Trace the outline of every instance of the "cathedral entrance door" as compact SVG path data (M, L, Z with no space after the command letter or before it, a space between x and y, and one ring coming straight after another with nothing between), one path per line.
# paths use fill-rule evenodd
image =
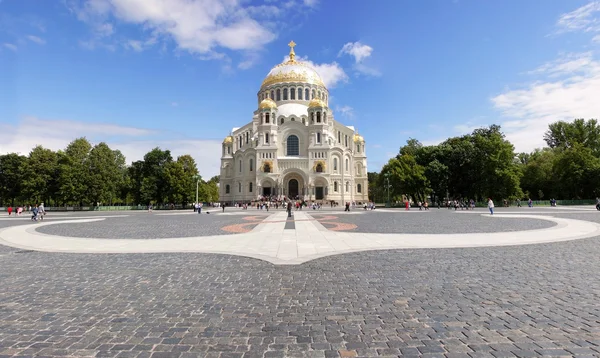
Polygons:
M272 194L272 188L270 187L263 187L263 196L271 196Z
M322 187L315 187L315 198L316 200L320 200L324 199L324 188Z
M288 185L288 197L291 198L296 198L299 194L299 185L298 180L294 179L290 179Z

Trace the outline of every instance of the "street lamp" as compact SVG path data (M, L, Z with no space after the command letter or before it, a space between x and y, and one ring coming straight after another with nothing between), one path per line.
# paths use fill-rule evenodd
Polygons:
M198 187L200 176L198 175L196 175L193 177L196 181L196 198L195 202L197 206L198 203Z
M389 183L389 178L390 174L389 173L385 173L384 176L387 183L387 185L386 185L388 193L386 207L391 207L390 200L390 189L391 185Z

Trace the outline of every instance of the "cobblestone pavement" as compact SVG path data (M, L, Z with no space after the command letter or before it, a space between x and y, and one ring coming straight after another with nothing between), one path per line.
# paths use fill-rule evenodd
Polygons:
M318 220L333 216L337 218L326 220L332 222L338 222L357 225L357 227L348 231L368 233L416 233L433 234L456 233L471 233L504 232L541 229L551 227L557 224L543 220L536 220L528 218L490 218L482 215L457 213L436 209L425 212L413 212L409 213L395 212L362 211L355 215L327 213L310 212L311 216ZM486 214L481 209L478 214Z
M104 238L148 239L176 237L188 237L232 234L233 232L221 230L225 226L242 223L247 224L249 229L255 226L266 217L267 212L248 211L248 215L193 214L167 215L133 215L125 217L115 217L91 223L60 224L41 227L36 231L46 234L75 237ZM244 217L256 217L252 220L245 220Z
M0 255L0 356L195 357L375 357L383 356L468 357L600 356L600 237L552 244L463 249L400 250L365 252L327 257L296 266L275 266L263 261L234 256L205 254L57 254L14 250ZM571 218L597 220L599 215L574 213L557 215ZM463 215L476 220L479 215Z

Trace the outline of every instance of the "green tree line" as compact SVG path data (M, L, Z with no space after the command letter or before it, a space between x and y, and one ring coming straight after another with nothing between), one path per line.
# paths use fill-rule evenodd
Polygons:
M209 202L218 201L218 175L207 181L201 179L194 159L189 155L183 155L173 159L169 150L153 149L144 155L143 160L136 161L127 166L125 156L118 150L112 150L104 141L94 146L84 137L73 140L64 150L54 151L37 145L27 156L11 153L0 156L0 206L33 204L43 202L48 206L80 206L134 204L132 205L188 204L196 201L196 180L199 180L198 193L200 201Z
M516 153L513 145L506 139L498 125L477 129L466 135L450 138L438 145L425 146L415 139L409 139L396 156L388 161L379 173L369 172L370 200L385 201L389 195L391 201L401 201L408 197L415 201L423 201L428 198L435 202L447 199L472 199L483 202L488 197L498 200L530 199L535 200L551 199L590 199L600 196L600 127L595 119L577 119L572 122L561 121L550 124L544 136L547 147L528 153Z

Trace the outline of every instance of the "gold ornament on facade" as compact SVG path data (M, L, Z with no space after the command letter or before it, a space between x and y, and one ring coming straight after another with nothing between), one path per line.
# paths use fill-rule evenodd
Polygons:
M314 163L312 170L315 172L317 172L317 168L320 164L322 168L322 172L325 172L326 170L326 165L324 161L320 160Z
M355 134L354 137L354 142L364 142L364 138L360 135L359 134Z
M309 102L308 107L311 108L325 108L326 106L325 102L320 99L315 97Z
M272 161L266 160L268 161L264 161L261 166L260 169L262 172L265 172L265 167L268 166L270 170L269 172L272 173L274 168L273 163Z
M269 98L264 98L266 99L262 100L259 106L260 109L272 109L277 108L277 106L275 102Z
M231 143L233 142L233 138L232 136L229 136L225 137L225 138L223 142L224 144Z

